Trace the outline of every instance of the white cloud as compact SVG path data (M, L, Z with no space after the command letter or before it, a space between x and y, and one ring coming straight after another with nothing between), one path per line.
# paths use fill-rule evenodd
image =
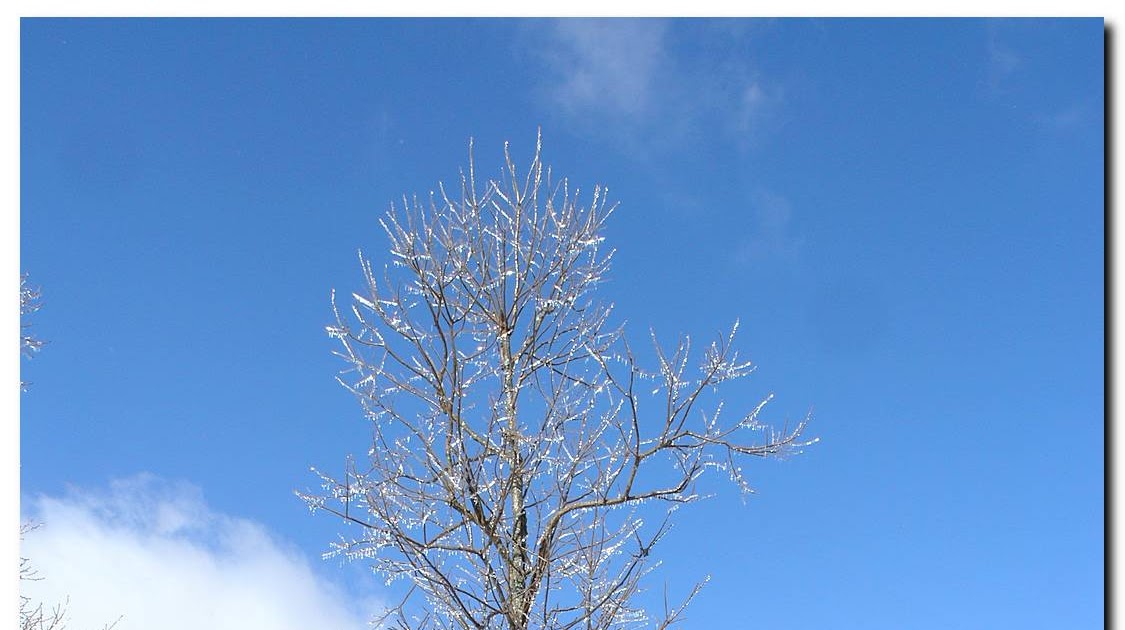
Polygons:
M592 110L633 117L651 110L658 74L664 61L666 22L659 20L561 19L550 22L549 36L552 43L545 58L558 78L552 82L548 91L553 102L570 114L585 114Z
M544 64L536 85L543 106L573 125L608 136L641 154L649 153L654 146L681 151L685 142L699 142L700 138L724 137L743 145L757 141L772 123L782 103L782 89L761 75L749 46L757 32L749 22L723 20L693 21L600 18L596 19L560 19L534 23L522 41Z
M98 628L121 617L116 630L227 630L363 629L379 607L374 598L355 598L316 574L302 554L280 542L257 523L213 512L204 502L200 490L189 484L172 484L148 475L113 483L108 493L71 492L65 497L36 496L26 516L44 525L26 536L20 554L29 558L43 580L22 583L23 593L48 606L69 599L68 628Z

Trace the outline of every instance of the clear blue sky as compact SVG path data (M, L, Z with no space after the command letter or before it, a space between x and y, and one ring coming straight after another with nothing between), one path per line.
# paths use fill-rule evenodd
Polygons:
M683 512L650 586L677 589L708 573L713 579L691 608L689 628L1091 628L1103 625L1103 336L1103 21L787 20L774 21L180 20L24 20L21 29L21 266L42 289L44 308L29 320L48 346L21 370L33 388L21 398L22 493L26 511L36 497L96 492L141 473L197 487L213 512L253 520L347 593L380 594L380 581L318 557L341 526L326 516L311 516L292 491L314 485L309 466L338 470L346 453L365 453L369 433L357 404L332 379L342 364L331 355L329 291L359 289L358 247L379 259L385 243L376 220L396 198L455 179L472 135L480 168L499 168L503 140L526 158L541 125L546 161L586 189L603 182L621 204L605 235L618 254L602 294L640 340L648 331L708 337L741 318L741 348L760 368L728 401L746 404L773 390L772 420L797 419L812 407L819 444L789 461L760 463L749 473L759 492L743 502L732 485L708 482L721 495Z

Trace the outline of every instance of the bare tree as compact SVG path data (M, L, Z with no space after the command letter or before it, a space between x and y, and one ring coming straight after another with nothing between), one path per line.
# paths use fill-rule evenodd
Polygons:
M42 602L36 603L31 598L21 592L19 612L19 630L65 630L69 598L48 608ZM21 581L36 581L44 579L28 558L20 556L19 577ZM26 521L20 525L20 540L43 524ZM102 626L101 630L113 630L123 617L120 617L112 623Z
M42 603L34 603L31 598L21 593L20 597L19 620L19 630L59 630L63 628L66 611L66 603L60 603L47 610ZM20 343L21 355L26 358L31 358L42 346L42 341L32 335L29 330L30 324L21 319L40 308L40 294L39 289L29 286L27 274L22 274L20 286L20 308L21 322ZM20 556L19 577L21 581L33 581L42 579L28 558ZM19 536L22 542L25 535L38 528L38 524L29 521L20 524ZM21 390L26 391L29 384L21 380Z
M22 318L35 312L40 308L40 291L36 288L29 285L27 274L22 274L20 286L20 314ZM30 324L21 320L20 348L23 356L30 359L42 348L43 342L29 332ZM26 391L29 384L21 380L21 390Z
M62 630L65 626L67 602L59 603L49 609L45 608L43 603L34 603L30 597L20 593L19 626L20 630ZM19 576L21 581L36 581L42 579L27 557L20 557ZM20 525L20 541L26 535L40 526L31 522L25 522Z
M62 630L66 607L65 603L61 603L47 610L41 602L37 604L21 593L19 613L19 626L21 630ZM22 274L20 285L20 313L21 317L20 348L22 357L31 358L42 346L42 341L31 334L29 330L30 324L21 319L40 308L40 291L28 284L28 274ZM42 579L27 557L20 557L19 576L21 581L32 581ZM26 535L40 526L30 521L21 523L19 533L21 542ZM26 391L29 384L21 380L21 390Z
M698 586L681 603L652 618L638 601L642 579L652 568L650 551L666 532L674 509L696 499L695 482L708 468L723 471L745 491L750 490L741 467L747 458L780 456L810 443L800 441L807 417L790 429L772 430L758 420L769 398L728 417L714 388L754 370L732 347L737 325L693 357L688 337L666 351L653 339L655 368L645 370L617 327L609 325L611 307L594 300L594 290L606 274L613 251L605 251L600 231L613 210L604 188L596 186L587 205L565 179L555 182L541 163L539 142L528 172L519 174L506 145L503 175L479 187L471 154L454 197L443 186L424 203L415 199L389 211L382 223L390 242L390 265L378 275L371 261L359 252L366 285L342 310L333 294L336 323L328 328L348 366L338 379L360 400L373 427L373 440L363 467L350 460L342 477L321 474L323 492L302 494L312 509L328 511L359 527L359 536L340 539L334 553L371 560L388 581L405 580L411 593L382 619L403 628L586 628L667 627L679 619ZM413 594L424 596L424 606L410 603ZM660 516L647 527L642 516Z
M19 630L65 630L69 598L48 608L42 602L36 603L21 588L19 612ZM38 288L28 285L28 276L24 273L21 277L20 292L20 310L21 318L39 310L41 293ZM30 360L42 347L44 342L30 333L30 324L21 320L20 346L22 355ZM20 581L36 581L44 579L28 558L20 556L19 577ZM43 525L32 521L26 521L20 524L19 535L21 543L25 536ZM122 617L115 621L102 627L102 630L112 630ZM26 391L29 384L21 380L21 390Z

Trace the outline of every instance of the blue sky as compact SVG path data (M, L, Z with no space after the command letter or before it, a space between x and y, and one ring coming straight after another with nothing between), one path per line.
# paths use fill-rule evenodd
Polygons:
M51 568L66 565L66 540L104 540L111 549L132 549L144 584L162 571L186 584L217 583L216 574L158 563L162 543L183 551L184 566L249 566L243 576L297 576L262 581L261 602L293 589L292 607L340 604L340 628L354 623L388 591L361 568L319 560L341 524L309 513L292 491L316 485L308 467L340 468L347 453L365 453L369 433L359 408L333 378L341 363L331 355L329 291L360 288L357 248L379 259L385 244L377 220L393 200L455 179L474 137L478 167L499 169L505 139L526 160L541 126L546 161L586 190L603 183L621 204L605 235L618 254L602 294L638 341L655 331L709 337L741 318L741 347L759 370L726 397L734 405L774 391L773 421L796 420L812 408L819 444L784 462L761 462L749 474L758 492L746 500L718 478L703 484L719 496L682 512L649 585L675 591L710 573L712 580L690 609L689 627L852 628L1100 627L1103 617L1103 25L1101 20L566 20L176 20L23 20L21 27L21 267L43 291L43 309L29 319L47 348L21 369L32 390L20 398L22 511L48 522L28 543ZM81 611L81 602L102 597L95 574L76 570L49 582L96 625L109 610ZM241 557L247 547L286 567ZM150 613L125 611L124 629Z

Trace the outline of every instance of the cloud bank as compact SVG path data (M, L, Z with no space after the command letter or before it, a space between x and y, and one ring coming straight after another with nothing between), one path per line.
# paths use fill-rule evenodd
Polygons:
M278 630L324 628L347 630L364 628L379 605L374 600L358 601L314 573L303 555L279 542L259 524L213 512L204 502L199 489L189 484L172 484L147 475L113 483L108 492L90 493L74 491L63 497L35 496L24 515L44 525L26 536L20 554L29 558L43 580L22 583L23 593L46 607L69 600L67 628L96 629L121 618L115 630L228 630Z

